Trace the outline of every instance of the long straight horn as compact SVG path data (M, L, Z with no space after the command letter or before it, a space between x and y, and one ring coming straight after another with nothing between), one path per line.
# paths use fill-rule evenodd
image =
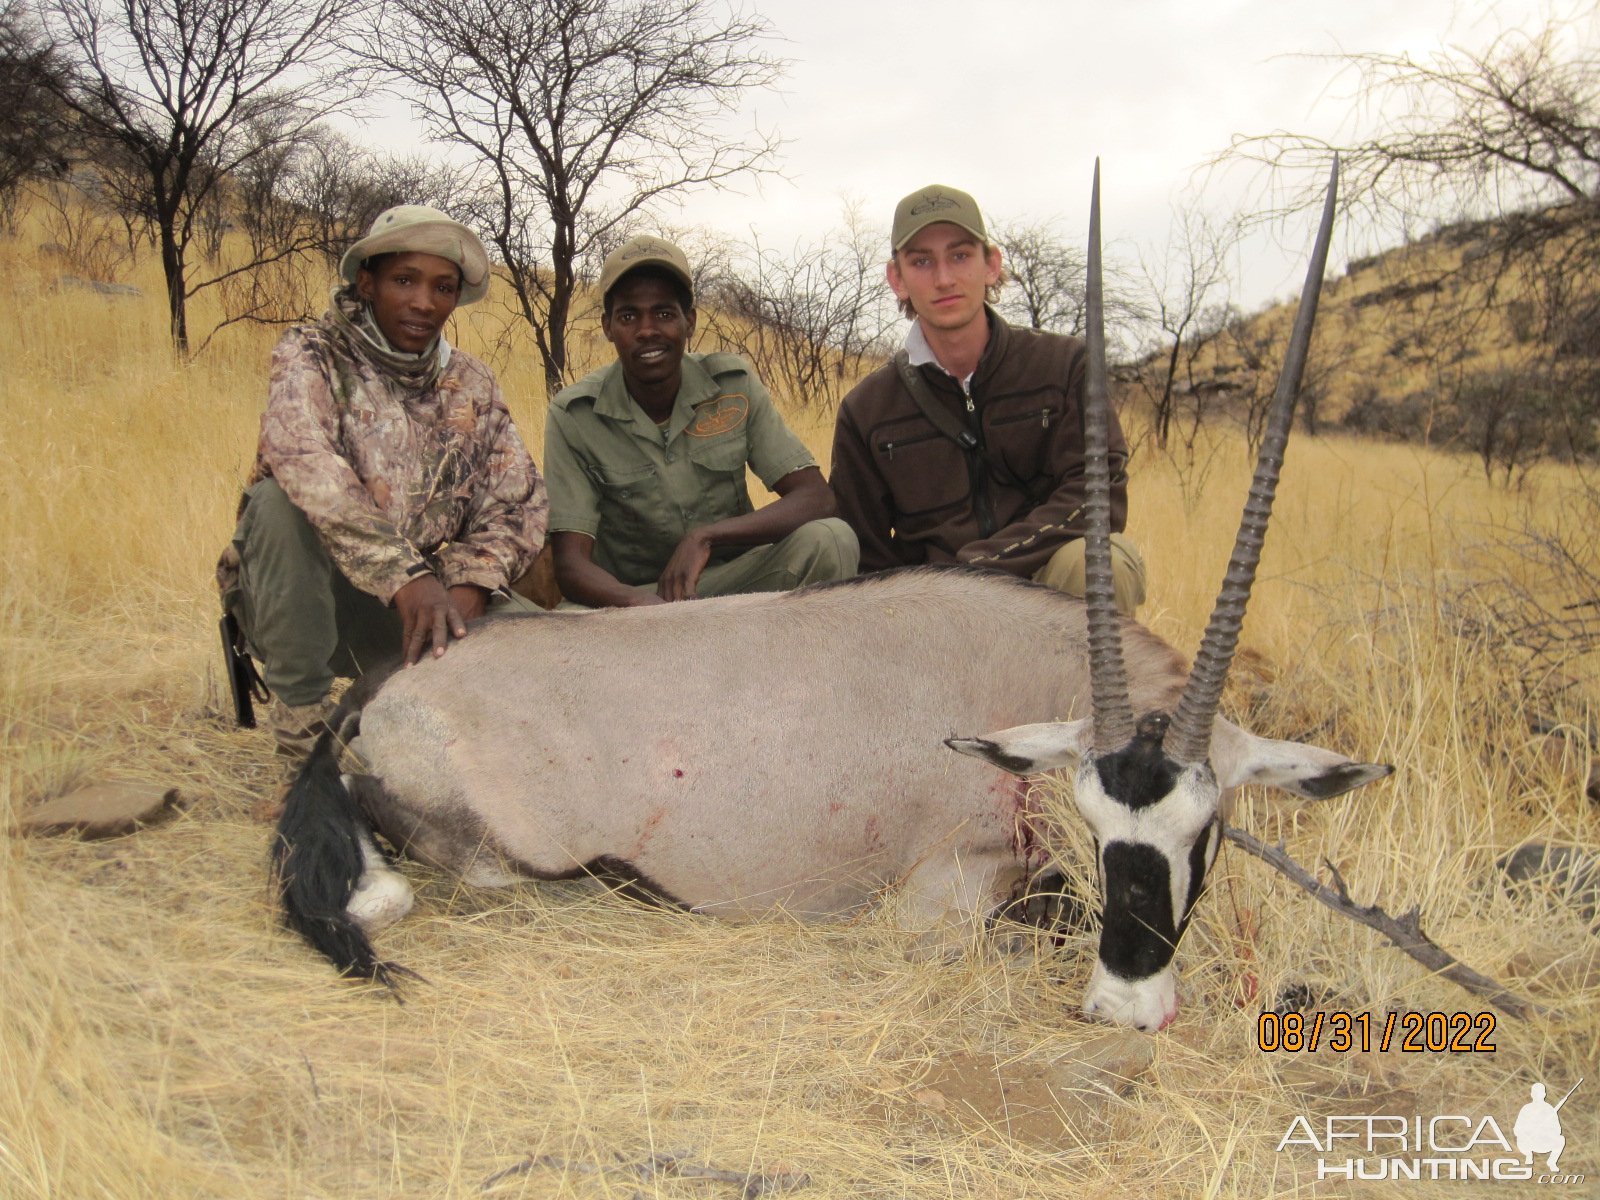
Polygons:
M1097 158L1094 173L1087 262L1087 371L1082 415L1086 486L1085 513L1086 600L1095 747L1101 755L1121 749L1133 737L1134 727L1122 651L1121 618L1115 608L1110 543L1110 497L1108 389L1104 333L1100 222L1100 166Z
M1277 383L1267 428L1229 568L1165 744L1168 754L1181 763L1198 763L1208 759L1213 720L1239 638L1243 616L1255 578L1310 343L1330 240L1336 200L1339 163L1336 155L1332 166L1325 204L1289 346Z

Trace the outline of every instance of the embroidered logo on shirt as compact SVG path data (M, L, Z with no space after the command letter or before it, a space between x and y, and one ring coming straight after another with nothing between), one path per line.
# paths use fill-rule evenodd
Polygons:
M696 416L685 430L687 436L699 438L710 438L729 432L744 423L749 413L749 402L746 396L738 394L720 396L696 406Z

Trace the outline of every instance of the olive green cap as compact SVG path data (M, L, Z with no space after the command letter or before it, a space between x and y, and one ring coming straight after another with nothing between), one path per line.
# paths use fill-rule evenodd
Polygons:
M979 207L970 194L948 186L933 184L918 190L902 199L896 207L891 234L892 249L897 252L918 232L929 225L942 222L952 223L972 234L986 247L990 244Z
M354 283L364 261L381 254L414 252L433 254L456 264L462 273L462 287L458 302L467 305L483 298L489 285L489 260L481 240L469 229L438 209L422 205L399 205L380 213L365 236L350 247L341 260L341 276L347 283Z
M599 281L599 289L603 299L627 273L645 266L659 267L678 279L693 295L693 279L686 256L676 245L661 238L649 235L640 235L629 239L610 253L604 261Z

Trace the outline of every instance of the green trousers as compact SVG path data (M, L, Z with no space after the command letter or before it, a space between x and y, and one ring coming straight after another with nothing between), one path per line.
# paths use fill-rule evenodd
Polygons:
M852 528L840 518L827 518L808 522L778 542L753 548L727 561L707 566L697 583L697 595L703 597L789 590L807 584L855 576L859 562L859 542ZM560 606L564 610L584 609L588 606L565 600ZM636 586L639 593L655 593L657 585L653 583Z
M232 540L241 558L240 585L223 601L237 619L253 655L263 664L262 675L268 687L283 704L298 707L317 703L327 696L335 677L354 678L379 663L399 656L403 626L396 610L356 587L335 565L314 528L273 479L265 479L250 489ZM497 593L490 605L495 611L538 607L520 597Z
M1110 538L1114 597L1114 602L1120 613L1132 617L1146 598L1146 570L1142 557L1134 544L1121 534L1112 534ZM1083 597L1086 589L1085 541L1079 538L1065 544L1033 576L1034 580L1076 597Z
M859 543L853 530L840 518L825 518L804 524L779 542L751 549L728 561L707 566L696 588L701 597L790 590L806 584L855 576L859 562Z

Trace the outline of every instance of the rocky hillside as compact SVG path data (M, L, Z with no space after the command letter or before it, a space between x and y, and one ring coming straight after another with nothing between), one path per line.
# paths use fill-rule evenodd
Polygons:
M1383 254L1355 261L1325 286L1301 405L1302 421L1313 430L1339 427L1376 436L1457 447L1482 456L1486 468L1512 474L1538 458L1592 459L1600 446L1600 276L1595 269L1600 243L1600 219L1568 209L1524 215L1511 220L1453 225ZM1222 411L1248 424L1258 417L1270 392L1293 317L1293 305L1285 302L1225 324L1177 373L1174 423ZM1165 358L1141 363L1128 381L1148 395L1159 395Z

